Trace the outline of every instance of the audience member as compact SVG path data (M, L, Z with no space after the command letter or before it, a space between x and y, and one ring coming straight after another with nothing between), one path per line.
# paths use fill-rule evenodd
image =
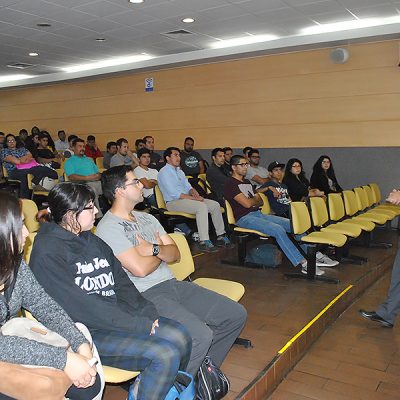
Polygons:
M31 129L31 136L38 135L40 133L40 129L36 126L33 126Z
M231 158L232 176L225 185L224 190L225 199L229 201L238 226L243 228L256 230L275 238L280 248L295 268L300 265L302 273L307 274L307 261L290 239L287 234L291 232L290 220L288 219L268 214L264 214L258 209L262 204L262 200L259 195L254 193L253 188L249 180L245 178L249 164L246 158L240 155L236 155ZM321 275L325 273L317 267L316 274Z
M313 167L313 172L311 178L311 187L320 190L323 194L327 195L330 193L336 193L344 191L340 186L336 178L332 163L330 158L325 155L321 155Z
M250 164L247 169L246 178L257 188L269 182L270 180L269 173L267 169L259 165L260 161L260 155L258 149L249 149L247 159Z
M150 167L159 170L163 167L164 163L161 156L158 153L154 152L154 138L151 136L146 136L142 139L145 143L145 147L150 151L151 156L151 160Z
M58 154L54 154L48 147L48 138L45 134L41 133L39 135L39 143L37 149L37 160L40 164L44 164L54 169L60 168L62 159L62 156Z
M129 149L129 145L127 139L121 138L116 141L117 147L117 153L111 158L110 163L110 167L118 166L123 165L128 165L134 168L139 164L137 157L134 157L132 152Z
M307 197L319 196L320 197L324 196L323 192L317 189L311 189L310 184L307 178L306 178L302 163L298 158L292 158L287 162L283 182L287 186L291 200L294 201L305 201Z
M185 175L193 177L195 179L197 179L198 175L204 173L205 171L204 161L202 157L198 152L193 150L194 146L194 139L190 137L186 137L184 143L184 148L181 152L181 159L180 166Z
M143 139L136 139L135 142L135 146L136 152L132 154L138 158L138 152L141 148L145 148L146 147L145 143Z
M154 193L154 188L157 184L158 170L149 167L150 163L150 151L146 148L142 148L138 150L139 167L138 165L134 170L134 173L140 181L143 186L143 192L144 202L149 205L156 206L156 201Z
M35 185L39 185L41 180L46 177L54 179L58 178L57 172L47 167L39 165L33 158L31 153L25 147L17 148L16 145L16 139L14 135L8 134L5 139L6 147L0 151L0 161L2 161L9 177L20 181L20 190L19 195L23 198L30 198L30 191L28 187L27 175L32 173L33 177L32 182Z
M59 139L55 141L55 150L62 153L69 148L69 144L67 140L66 139L66 134L64 130L59 130L58 133L58 137Z
M103 157L103 154L97 146L95 136L91 135L90 134L87 138L87 142L85 148L85 155L88 157L92 158L94 162L96 162L96 158L101 157Z
M32 154L33 158L37 159L37 150L39 143L39 136L40 132L37 133L35 132L27 138L26 143L26 149Z
M74 155L66 160L64 164L64 171L69 180L82 183L91 187L96 195L94 200L98 211L95 218L101 218L103 214L100 207L98 197L102 194L101 181L100 183L101 175L98 168L92 159L85 155L85 143L83 139L77 138L73 140L73 145Z
M230 174L232 173L230 163L231 158L233 155L233 151L231 147L224 147L223 149L225 161L224 166L225 171Z
M42 130L39 134L38 137L40 134L40 133L46 135L46 136L48 140L48 145L54 153L56 151L55 148L55 144L51 136L48 131Z
M5 146L4 147L5 142L4 144L5 140L5 134L2 132L0 132L0 150L4 148Z
M103 190L108 200L112 202L112 206L99 223L96 234L110 246L126 271L129 278L146 299L154 303L161 316L170 318L183 324L190 332L193 344L191 356L188 366L188 372L195 376L205 356L209 355L217 365L221 365L231 347L243 328L246 320L246 311L241 305L225 297L190 282L176 280L167 263L171 263L180 258L179 249L154 216L135 211L134 207L143 200L142 185L129 167L115 167L105 172L102 178ZM141 153L146 155L149 161L149 153ZM138 152L147 151L143 149Z
M27 148L28 131L26 129L22 129L19 131L19 135L20 136L16 137L17 144L17 148L23 147Z
M225 207L224 200L224 196L223 192L225 183L230 176L230 173L224 168L225 162L224 151L220 148L214 148L211 153L212 162L211 166L207 169L206 176L207 181L210 186L211 190L214 195L216 200L220 203L221 206Z
M103 163L104 168L106 169L110 168L110 165L111 159L117 152L117 143L113 141L111 141L107 143L106 148L106 153L104 154Z
M63 154L65 159L67 159L73 156L74 154L73 141L79 137L73 134L68 136L68 141L69 145L68 149L65 150Z
M184 212L196 215L196 221L200 239L199 246L200 250L208 252L218 251L209 237L208 213L210 213L217 236L217 246L230 246L230 242L225 233L225 229L220 207L219 203L213 200L203 198L199 194L190 184L184 173L180 168L180 150L175 147L168 147L164 153L164 157L166 164L160 171L158 175L158 183L166 204L167 209L170 211Z
M53 346L20 336L0 334L1 360L16 365L42 367L43 377L47 377L48 385L47 392L37 397L41 391L46 390L44 383L28 381L36 375L21 371L15 379L15 386L9 385L8 391L0 395L0 399L22 398L52 398L60 398L64 395L70 399L92 399L101 391L99 377L96 373L96 367L88 365L93 356L92 350L87 340L63 309L44 291L35 278L30 269L22 259L22 253L28 232L23 223L21 204L15 197L6 192L0 192L0 241L1 245L0 258L0 298L2 305L0 312L0 325L17 317L22 307L32 313L38 321L67 340L71 347L72 352L65 348ZM70 386L66 394L58 392L64 390ZM28 397L26 386L30 392ZM25 397L20 394L25 392ZM59 372L54 376L55 371Z
M137 400L163 400L174 382L178 369L185 370L190 353L191 339L186 329L177 322L161 317L152 303L142 297L123 269L108 245L91 233L97 208L94 203L95 193L87 186L76 183L67 182L57 185L48 196L51 222L42 224L34 242L31 258L32 271L49 295L58 301L74 321L81 321L89 328L103 364L131 371L141 370Z
M251 149L252 151L252 147L248 146L247 146L243 148L242 151L244 157L248 160L249 156L249 153Z

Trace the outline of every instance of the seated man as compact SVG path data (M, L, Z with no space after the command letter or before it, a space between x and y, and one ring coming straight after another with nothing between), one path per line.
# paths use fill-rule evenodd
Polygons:
M268 183L270 180L269 173L267 169L259 165L260 161L260 155L258 149L250 149L248 153L248 159L249 165L247 169L246 175L246 179L250 180L251 184L253 185L258 189L262 185Z
M202 157L198 152L194 150L194 139L190 137L186 137L184 143L184 148L181 154L181 159L180 166L182 170L186 176L192 176L193 178L197 178L199 174L203 174L205 171L204 161Z
M232 176L226 183L224 189L224 196L231 206L238 226L244 228L256 230L275 238L280 248L295 268L300 265L302 273L307 274L307 261L290 239L287 234L291 232L290 220L273 215L268 215L262 214L259 208L262 204L262 200L258 194L254 194L253 188L249 180L245 179L247 169L249 165L244 156L236 155L231 158ZM316 272L317 276L325 273L317 265Z
M106 152L104 155L103 161L103 165L105 169L109 169L110 167L110 163L111 159L117 152L117 146L116 142L112 141L111 141L107 143L106 148Z
M213 149L211 154L212 158L212 162L211 166L207 170L206 175L207 181L209 184L212 192L215 196L217 201L224 207L225 206L224 201L223 189L226 182L230 176L230 174L226 168L224 167L225 163L225 158L223 149L219 148Z
M224 147L223 149L225 162L224 163L224 167L225 171L231 175L231 172L230 161L233 155L233 149L230 147Z
M135 140L135 149L136 149L135 153L133 153L134 156L138 158L138 151L142 148L146 148L145 143L143 139L140 138Z
M230 246L230 242L225 233L225 228L219 203L213 200L206 199L200 196L198 192L191 186L180 167L180 150L175 147L168 147L164 153L164 157L166 164L160 171L158 175L158 183L166 204L167 209L170 211L184 212L196 215L196 221L200 239L199 246L200 250L208 252L215 252L217 249L209 238L209 231L208 214L210 212L217 236L217 246Z
M66 139L66 135L64 130L59 130L58 133L58 137L59 139L55 141L55 150L61 153L62 153L69 148L69 144L67 140Z
M143 186L143 195L145 203L155 206L157 205L154 193L154 188L157 184L158 171L155 169L149 167L151 161L150 156L151 156L150 151L146 148L140 148L137 153L139 161L139 165L134 170L135 175L139 179Z
M40 132L39 137L39 143L37 149L37 160L40 164L44 164L54 169L60 168L62 160L62 156L57 153L53 153L48 147L48 136Z
M102 194L101 181L100 183L101 175L98 168L91 158L85 156L85 145L84 140L77 138L72 141L73 145L74 155L66 160L64 167L65 174L71 182L72 181L83 183L91 187L94 191L96 195L95 200L95 204L98 211L95 218L101 218L103 214L100 207L98 197Z
M87 138L87 143L85 147L85 154L86 156L92 158L96 163L96 158L101 157L103 157L103 154L97 146L95 136L91 135L90 134Z
M132 166L130 167L134 168L139 165L138 159L133 154L129 149L129 145L127 139L121 138L116 141L117 147L117 151L115 155L111 158L110 163L110 167L125 165Z
M145 136L143 139L145 146L149 151L150 149L151 156L151 160L150 167L159 170L163 167L164 163L161 156L157 153L154 150L155 145L154 138L151 136Z
M167 264L176 261L179 257L179 251L173 240L167 234L156 218L151 215L135 211L134 206L143 200L142 185L129 167L113 167L103 173L102 179L104 195L112 202L112 206L99 223L96 234L110 246L134 284L144 297L155 305L160 315L181 322L190 332L192 339L192 352L187 371L195 376L206 354L210 356L217 365L221 365L233 343L242 330L246 320L246 311L240 304L190 282L176 280Z
M63 155L65 159L72 157L74 154L73 143L74 139L77 139L78 137L76 135L72 134L73 135L69 135L68 138L69 147L64 151Z

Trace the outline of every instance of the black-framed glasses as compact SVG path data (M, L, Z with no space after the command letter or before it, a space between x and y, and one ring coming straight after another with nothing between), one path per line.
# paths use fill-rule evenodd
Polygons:
M124 187L126 188L128 186L135 185L135 186L139 185L140 181L140 180L136 178L134 179L129 183L125 183Z
M250 164L247 162L243 163L232 164L234 165L232 166L247 166L247 168Z

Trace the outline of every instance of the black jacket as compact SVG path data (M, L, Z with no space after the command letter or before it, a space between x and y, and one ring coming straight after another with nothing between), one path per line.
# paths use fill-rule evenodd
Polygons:
M286 175L283 179L283 183L287 186L289 193L289 195L292 201L300 201L304 198L302 197L307 197L309 193L309 187L310 185L307 179L304 176L302 179L298 179L298 178L292 175Z
M47 293L59 303L74 321L83 323L91 330L102 329L120 331L126 331L130 333L150 333L152 324L159 316L153 304L147 300L141 295L125 273L120 263L108 245L90 232L83 232L78 236L53 223L43 223L35 239L30 261L30 265L34 274Z
M338 183L336 177L331 178L332 181L336 189L335 191L330 189L328 182L328 177L324 174L317 173L313 173L310 180L311 184L311 187L314 188L319 189L319 190L324 192L325 195L328 195L330 193L335 193L342 192L343 190Z

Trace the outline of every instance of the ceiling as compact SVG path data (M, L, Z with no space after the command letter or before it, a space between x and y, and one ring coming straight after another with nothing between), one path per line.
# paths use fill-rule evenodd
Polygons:
M378 27L352 30L349 37L340 32L318 35L301 35L301 29L326 24L370 18L400 17L400 0L146 0L141 4L132 4L125 0L0 0L0 79L13 74L29 74L37 78L24 80L24 84L60 80L122 70L159 66L186 61L195 62L201 59L243 53L253 50L280 48L331 41L341 39L362 37L382 34ZM144 53L153 56L152 60L110 69L99 69L74 75L63 72L60 68L128 55L139 55ZM246 36L271 34L278 36L276 41L218 49L210 49L213 42ZM400 22L390 25L384 33L397 34L400 30ZM25 63L33 65L22 70L7 66L16 63ZM22 81L0 83L0 87L20 85ZM166 34L181 29L187 30L190 34ZM187 24L180 21L186 17L193 17L195 22ZM41 23L49 23L51 27L37 27ZM29 56L30 51L38 53L36 57Z

